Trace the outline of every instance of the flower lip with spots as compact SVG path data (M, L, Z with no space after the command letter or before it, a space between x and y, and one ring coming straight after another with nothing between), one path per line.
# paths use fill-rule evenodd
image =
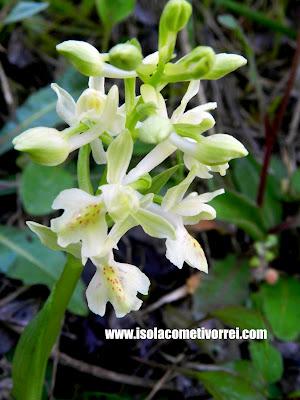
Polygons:
M51 230L57 234L57 241L58 245L65 247L73 243L82 242L81 255L85 258L96 256L101 251L101 243L105 240L107 233L107 225L105 217L106 210L101 196L93 196L79 189L67 189L60 193L53 203L53 209L64 209L64 213L59 217L51 220Z
M96 314L103 316L105 313L107 301L113 305L117 318L122 317L131 311L136 311L142 306L142 300L137 297L138 292L147 296L150 284L148 277L135 266L130 264L119 263L114 260L112 253L103 259L93 259L93 262L96 266L96 272L87 289L86 294L89 307Z

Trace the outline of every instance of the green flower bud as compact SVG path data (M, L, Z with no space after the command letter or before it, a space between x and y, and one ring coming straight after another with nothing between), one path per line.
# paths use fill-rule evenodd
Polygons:
M169 31L176 33L183 29L187 23L191 15L192 11L192 7L187 1L183 0L170 0L166 5L161 16L160 23L160 29L162 28Z
M65 161L69 154L70 149L67 141L60 132L53 128L42 127L38 127L27 130L13 140L13 145L16 150L28 153L31 159L36 163L47 166L55 166L60 164Z
M192 12L192 8L190 4L185 0L170 0L166 5L164 9L160 19L159 30L159 60L161 64L168 62L172 57L174 51L177 35L178 32L184 28L188 21L190 17Z
M246 59L240 55L232 54L221 53L216 55L214 63L212 67L209 71L203 78L209 80L215 80L221 78L239 68L247 63Z
M88 43L83 41L70 40L63 42L56 46L57 51L68 59L78 71L84 75L89 76L97 76L101 75L103 68L104 61L101 55L95 47Z
M135 69L141 64L143 57L141 52L138 47L132 44L129 43L119 44L115 46L110 50L109 55L109 63L121 69L130 71Z
M183 81L200 79L208 73L213 66L215 61L215 53L211 47L203 46L199 46L194 49L188 54L175 63L170 63L166 64L164 71L164 79L169 82L176 82Z
M232 136L225 134L216 134L209 136L205 137L201 136L197 145L197 149L194 156L197 160L206 165L217 165L224 164L233 159L243 157L249 154L248 152L241 142L240 142Z
M144 142L148 143L155 144L159 143L164 140L169 136L172 131L173 127L169 120L158 115L153 115L148 118L144 121L139 129L139 139Z

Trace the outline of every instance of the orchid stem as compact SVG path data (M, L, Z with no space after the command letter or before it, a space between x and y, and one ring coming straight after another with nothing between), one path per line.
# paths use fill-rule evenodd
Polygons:
M63 271L59 279L56 283L43 307L35 317L25 329L19 341L14 355L12 372L13 380L13 398L17 400L40 400L42 397L45 373L48 359L59 334L66 309L82 272L82 266L81 261L69 255Z
M125 103L127 117L129 115L134 107L135 100L136 94L136 79L134 78L128 78L124 80L125 88Z

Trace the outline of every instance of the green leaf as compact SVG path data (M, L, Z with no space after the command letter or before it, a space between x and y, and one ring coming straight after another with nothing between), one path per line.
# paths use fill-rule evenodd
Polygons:
M214 311L210 314L221 320L225 324L232 327L238 327L241 329L265 329L267 328L265 324L264 320L262 316L259 312L240 306L230 306L223 308Z
M71 174L66 170L61 167L49 167L38 165L33 163L29 163L24 170L21 178L20 193L23 205L27 213L33 215L44 215L49 214L52 210L51 206L54 200L61 191L65 189L70 188L74 185L74 180Z
M210 205L216 209L218 219L231 223L236 225L247 233L255 240L263 240L267 232L264 223L261 212L253 203L244 196L235 192L230 191L226 191L224 195L217 197L210 202Z
M261 167L253 157L249 156L236 162L232 162L232 167L233 175L238 191L245 195L255 206L256 202L256 198L260 179ZM267 179L266 189L262 211L262 217L267 228L269 228L281 222L282 214L282 206L280 201L281 191L281 182L277 175L269 173Z
M264 390L266 387L266 383L263 378L259 370L255 368L252 362L248 360L236 360L228 364L232 369L234 370L232 371L241 376L252 385L256 387L259 390Z
M291 191L294 196L298 198L300 198L300 168L296 169L298 170L295 170L291 177L290 184Z
M208 313L216 309L231 305L241 304L247 297L249 290L250 272L247 264L238 260L232 255L231 255L222 260L214 262L214 264L208 275L203 277L201 283L194 296L194 311L197 313Z
M19 341L14 355L12 372L13 378L13 389L12 394L16 400L36 400L41 399L44 379L48 358L60 332L65 310L79 278L82 270L81 262L69 255L68 261L58 281L55 285L43 308L25 329Z
M136 140L134 148L133 153L135 156L143 156L149 153L154 147L154 145L142 142L140 140Z
M4 273L11 278L20 280L26 285L44 284L51 290L61 273L65 262L65 256L60 252L55 252L45 248L33 234L28 230L22 230L11 227L0 226L0 262L3 256L10 257L9 262L4 263L0 263L0 272ZM69 310L74 313L80 315L87 315L87 307L83 296L84 288L81 282L77 288L72 298L69 306Z
M101 19L103 24L107 27L112 27L116 24L127 18L134 10L136 1L134 0L96 0L96 5L98 13Z
M300 332L300 283L297 279L289 277L290 278L282 278L274 285L264 285L259 293L263 312L271 327L276 337L282 340L291 341L296 339Z
M252 361L256 370L260 372L264 378L268 383L274 383L281 379L283 372L283 362L282 357L280 352L269 343L266 341L254 341L249 344L249 349Z
M63 123L56 113L56 95L50 87L45 87L35 92L27 98L27 99L16 111L15 119L7 122L1 130L0 133L0 155L8 151L12 148L12 139L19 134L30 128L41 126L53 127ZM59 85L76 97L81 93L87 80L81 75L72 69L69 69L58 81Z
M265 397L253 386L246 380L244 380L241 376L235 375L229 372L221 371L215 371L211 372L202 372L198 373L198 378L204 385L207 391L212 395L214 399L219 400L265 400Z
M152 178L152 184L149 189L145 192L145 194L150 193L158 194L160 191L167 183L170 179L176 172L181 165L179 164L178 164L166 170Z
M45 2L22 1L21 1L16 4L16 5L10 12L4 21L4 24L8 24L18 22L37 14L46 9L49 5L49 3Z

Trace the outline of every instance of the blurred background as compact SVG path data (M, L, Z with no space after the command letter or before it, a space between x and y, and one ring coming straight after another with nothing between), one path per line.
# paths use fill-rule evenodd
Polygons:
M164 242L147 237L141 229L132 229L121 241L117 259L139 265L151 280L151 289L142 309L117 320L110 305L104 318L88 312L83 292L95 269L88 264L69 306L60 337L48 365L44 393L44 399L109 399L185 399L250 400L300 398L300 278L299 274L300 256L299 208L300 192L300 145L299 124L300 116L299 75L300 41L299 28L300 2L284 0L193 0L193 16L186 30L181 33L177 45L177 55L182 55L198 44L212 46L215 51L243 54L248 60L248 65L218 81L203 82L202 89L192 105L217 100L215 132L229 133L244 143L250 154L247 158L233 162L226 177L215 176L213 180L197 182L196 189L200 192L224 187L227 193L210 203L217 209L217 221L200 222L190 230L203 246L209 262L209 272L207 276L186 266L180 271L166 260ZM60 191L76 185L76 160L71 157L62 167L48 168L32 164L27 157L12 150L12 139L27 128L38 126L64 128L55 111L56 97L49 84L56 81L76 98L87 85L87 80L71 68L56 54L55 45L67 39L87 40L101 51L132 37L138 37L145 55L157 50L157 24L165 1L127 0L30 1L0 0L0 205L0 399L8 399L11 386L11 361L19 335L43 304L64 265L64 255L44 248L25 226L27 219L47 224L52 216L51 203ZM105 340L104 328L133 328L137 326L148 328L236 327L269 329L269 342L227 340L158 340ZM177 106L187 85L170 85L165 93L170 110ZM149 147L141 145L136 148L135 163L148 151ZM185 171L180 167L169 183L174 186L184 175ZM99 181L102 170L98 167L91 171L94 182ZM176 155L164 167L176 165Z

